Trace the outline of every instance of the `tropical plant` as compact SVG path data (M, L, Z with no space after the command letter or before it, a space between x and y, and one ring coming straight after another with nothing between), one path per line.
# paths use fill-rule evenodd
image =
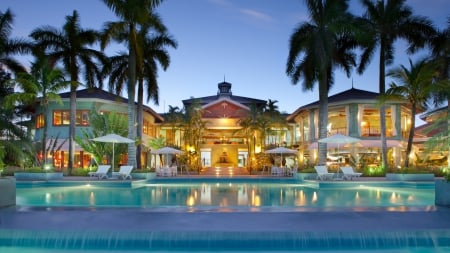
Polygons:
M9 94L14 93L14 84L9 81L11 78L10 73L8 73L4 70L0 68L0 146L0 158L2 158L0 163L11 165L17 165L23 167L30 159L32 152L31 140L28 137L24 128L16 124L18 111L17 108L7 108L4 103L4 98Z
M355 20L353 16L348 12L348 0L306 0L306 4L310 17L309 22L303 22L296 28L290 38L290 48L287 62L286 73L290 77L293 84L297 84L301 77L303 80L303 90L312 90L318 81L319 99L319 139L327 137L328 113L328 94L329 90L333 84L333 72L336 67L342 68L349 77L351 69L355 64L355 56L352 50L358 45L354 38ZM319 164L323 166L326 162L326 157L327 147L326 143L319 143Z
M151 138L148 143L149 147L153 150L156 150L161 148L167 145L166 139L163 137L160 137L156 138ZM160 164L163 164L163 158L162 154L159 154ZM151 161L148 163L151 164Z
M184 143L188 146L194 150L189 150L189 161L188 161L192 168L199 168L200 163L200 159L197 159L200 152L200 145L201 139L203 132L206 128L206 124L208 124L208 121L203 121L202 118L203 111L199 102L200 101L194 101L191 105L185 108L184 121L183 125L184 127Z
M26 72L26 68L18 61L11 57L11 55L19 53L29 53L31 49L31 44L23 39L13 38L9 38L12 32L14 16L12 12L8 9L4 12L0 12L0 69L5 68L15 73Z
M365 70L373 57L378 47L379 49L379 92L382 97L386 93L385 80L386 66L392 64L394 59L394 42L398 39L404 39L409 43L408 52L411 53L419 48L424 46L427 39L436 34L431 22L425 17L414 15L410 7L405 4L406 0L375 0L361 0L365 10L363 17L362 30L366 33L363 42L364 46L357 72L361 73ZM383 103L380 108L380 122L382 163L382 167L386 169L388 165L386 134L386 128L385 107Z
M249 157L248 162L248 166L251 170L253 166L252 161L255 153L255 149L257 138L256 139L258 132L261 136L265 128L261 130L261 126L269 126L268 122L266 118L262 117L265 108L256 107L258 106L255 104L250 104L250 111L246 117L239 119L237 123L240 128L232 133L242 135L246 139L245 143L247 144L248 155Z
M74 155L74 142L76 118L76 93L77 89L80 84L79 79L80 74L83 73L85 82L88 87L94 87L97 81L101 87L102 77L101 71L97 63L105 63L105 56L101 53L91 47L97 42L99 37L96 31L89 29L83 29L80 24L79 16L77 11L73 11L72 16L66 16L66 21L61 30L50 26L45 26L34 29L30 35L36 42L36 46L45 51L51 61L61 62L64 69L70 76L70 114L69 137L69 148L68 169L69 175L73 167Z
M41 114L46 118L48 114L48 106L50 102L62 103L59 93L70 85L70 83L65 81L64 74L62 70L51 65L47 57L42 58L37 58L33 64L30 73L22 72L17 74L15 79L10 80L16 88L16 92L10 94L5 97L5 106L12 108L18 105L32 106L37 101L42 109ZM42 160L38 159L38 160L43 170L46 163L47 155L47 143L48 121L44 117L42 129L43 128L41 143L41 148L38 149L41 153Z
M136 94L135 89L139 64L143 63L144 49L141 38L138 33L141 27L151 27L159 31L164 31L165 27L163 26L159 16L154 13L154 9L163 1L161 0L102 0L121 20L116 22L109 22L105 23L102 38L101 47L105 48L108 43L112 40L128 45L128 75L127 79L128 105L128 138L132 139L136 139L135 122L135 98ZM136 166L136 148L134 144L128 144L128 165Z
M183 111L177 106L174 107L174 106L169 105L168 109L169 108L167 113L166 114L165 120L163 124L164 125L168 125L171 129L175 136L177 131L180 129L181 129L183 122ZM176 143L171 143L174 144Z
M93 109L90 115L90 121L91 129L89 130L81 128L81 136L76 136L75 139L78 144L87 152L93 155L93 157L97 165L102 164L103 159L106 155L108 162L115 162L112 164L119 164L120 156L116 155L114 157L114 161L111 161L112 155L125 153L127 149L126 144L115 144L113 149L111 143L93 141L92 139L112 133L114 133L122 136L126 136L128 131L126 118L122 115L118 114L114 112L99 114Z
M431 96L432 82L436 75L436 66L425 59L420 60L415 63L414 64L410 58L409 63L409 69L403 65L388 72L388 76L395 80L390 84L390 88L386 91L386 95L391 98L393 97L400 100L407 100L411 107L411 117L410 115L411 126L409 132L404 166L409 168L409 159L412 148L415 127L415 120L418 109L425 110L428 108L427 102ZM392 116L394 117L395 113L391 112Z

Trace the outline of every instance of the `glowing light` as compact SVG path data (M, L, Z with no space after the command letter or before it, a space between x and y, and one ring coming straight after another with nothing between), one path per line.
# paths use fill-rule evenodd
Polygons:
M195 200L194 196L191 195L187 198L186 205L191 207L195 205Z
M311 202L313 203L317 202L318 198L316 191L315 193L314 191L313 196Z

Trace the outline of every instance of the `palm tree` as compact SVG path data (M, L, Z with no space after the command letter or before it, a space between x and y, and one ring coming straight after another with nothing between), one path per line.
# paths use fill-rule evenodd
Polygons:
M183 118L183 113L181 109L177 106L174 107L174 106L169 105L167 114L166 115L165 122L164 124L168 125L171 127L172 131L174 134L175 136L176 131L181 127ZM172 143L175 144L180 147L180 143Z
M61 30L55 28L50 26L46 26L40 27L32 31L30 35L36 42L37 47L44 50L51 61L61 62L65 71L70 75L70 114L69 137L69 149L68 170L70 174L73 167L74 157L74 142L76 118L76 93L77 89L80 84L79 79L79 74L84 73L84 79L88 87L94 87L97 81L101 86L102 76L100 69L95 60L104 63L104 54L90 47L98 41L99 36L96 31L89 29L82 29L80 23L79 16L77 11L73 11L72 16L66 16L66 21Z
M353 37L352 31L354 31L354 18L348 11L348 0L306 0L306 4L310 15L310 21L300 24L294 31L290 38L290 47L286 71L287 75L290 76L293 84L297 84L300 78L303 78L303 90L312 90L317 82L319 90L319 139L327 137L328 107L328 92L333 83L333 70L337 67L341 67L350 76L351 67L355 65L355 57L351 50L355 48L357 44ZM319 143L319 164L325 164L327 147L326 143Z
M427 102L431 95L432 83L433 80L436 75L436 69L435 65L431 64L424 59L414 63L409 59L410 67L409 69L403 65L388 72L388 76L392 77L397 83L394 82L390 84L390 88L386 91L386 94L389 98L393 96L401 100L407 100L411 107L411 126L409 132L404 166L409 168L409 158L412 148L415 127L415 120L417 109L426 110L427 108Z
M138 85L138 98L137 121L137 138L139 139L138 143L142 142L143 108L144 86L146 87L147 99L148 103L151 99L157 106L159 103L159 95L157 79L158 63L165 70L167 69L170 63L170 56L164 46L170 46L176 48L177 44L170 36L164 33L154 35L149 32L149 27L142 27L138 34L140 39L143 46L143 57L140 58L136 70ZM104 73L111 73L109 80L109 89L116 92L116 94L120 94L123 89L123 85L126 81L128 77L128 61L129 57L124 51L120 54L110 58L110 65L105 69ZM137 167L141 169L140 154L141 145L139 144L137 148Z
M14 92L14 85L11 81L11 74L0 68L0 133L3 138L0 138L0 164L4 163L13 165L24 166L27 160L27 156L32 150L30 145L31 141L27 136L26 131L16 123L17 119L17 112L16 108L13 109L5 107L4 100L7 95Z
M394 59L394 42L398 39L405 39L409 44L408 52L412 53L418 48L424 46L426 39L433 35L435 31L430 20L424 17L413 15L411 8L405 5L405 0L386 0L386 4L384 0L361 0L365 10L363 17L365 22L363 26L367 36L364 42L364 49L361 56L361 61L358 68L358 72L362 73L366 68L376 51L379 46L379 92L382 97L385 93L385 71L386 65L392 64ZM382 167L386 169L388 165L387 161L386 129L385 107L381 104L380 111L380 127L382 146Z
M200 145L202 135L203 137L203 132L206 128L207 121L203 121L202 118L203 110L199 101L194 101L192 104L184 109L185 113L184 118L184 134L185 144L193 148L193 152L191 153L192 150L188 150L189 152L189 159L190 159L189 163L199 170L200 168L200 159L195 159L200 152ZM194 159L195 163L192 162Z
M63 70L56 68L49 63L48 58L44 57L45 58L37 58L31 68L30 74L24 72L18 73L15 79L11 80L20 91L20 92L13 93L5 97L5 105L12 107L18 104L17 103L25 105L30 105L38 101L42 110L42 115L47 118L48 112L48 106L50 102L57 102L62 103L60 98L59 93L68 87L70 83L65 81ZM42 169L44 169L47 156L47 142L48 120L44 118L43 123L43 132L41 142L41 149L43 161L40 161Z
M15 73L22 72L26 72L26 68L19 62L13 58L9 57L13 54L20 53L27 53L31 51L31 45L26 40L20 39L15 38L13 39L9 37L12 31L13 23L14 16L8 8L4 13L0 11L0 68L6 68L10 70Z
M128 75L127 79L128 105L128 125L129 129L128 138L132 139L136 139L135 122L135 97L136 95L135 88L137 77L138 64L143 62L142 59L144 56L144 46L139 38L138 33L141 26L147 27L150 26L159 31L163 32L165 28L158 16L153 11L163 0L102 0L121 20L116 22L107 22L103 31L101 47L105 48L112 38L118 42L127 44L128 48ZM133 159L128 159L128 165L135 166L136 148L134 143L128 145L128 157Z
M248 160L248 167L250 174L252 171L253 164L252 161L252 157L254 156L257 137L258 132L263 136L263 131L269 126L269 122L266 117L263 117L264 108L258 107L255 103L250 106L250 111L246 117L239 119L237 123L239 124L240 129L238 129L232 134L238 134L244 136L246 140L247 147L249 159ZM266 137L261 136L262 139Z

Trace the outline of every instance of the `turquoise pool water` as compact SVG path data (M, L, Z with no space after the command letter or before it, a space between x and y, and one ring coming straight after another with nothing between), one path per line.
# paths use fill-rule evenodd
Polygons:
M77 211L99 213L103 210L113 210L130 215L130 211L150 220L158 214L167 212L179 216L177 212L203 214L215 213L219 219L226 213L232 212L240 216L244 212L252 216L257 215L266 216L270 213L285 216L287 212L300 215L304 212L312 214L320 213L334 218L336 213L357 212L361 215L377 212L376 217L383 218L383 211L395 215L407 212L434 212L434 183L374 182L317 182L301 183L289 180L200 179L192 180L174 180L111 182L104 181L70 182L17 182L17 212L40 212L51 213L56 212L64 217L73 216ZM239 252L308 252L323 253L327 252L414 253L450 252L450 229L413 230L387 230L339 231L339 227L350 224L337 223L337 230L325 231L279 231L268 228L264 231L230 231L224 230L200 231L161 231L133 230L127 227L126 231L102 229L100 224L91 224L95 230L56 229L44 227L37 229L3 229L0 223L0 252L5 253L17 252L28 253L57 252L66 253L83 252L92 253L115 252L220 252L224 253ZM58 215L55 219L62 219Z
M419 208L427 208L434 205L434 190L433 183L410 184L398 183L378 183L345 182L333 184L303 184L292 182L244 182L228 180L218 181L199 180L195 182L188 181L141 183L137 185L99 185L92 182L87 182L69 186L57 183L50 185L21 184L17 189L17 206L22 207L50 207L129 208L142 208L152 210L184 210L193 211L198 210L221 211L273 211L334 210L338 209L369 210L373 208L381 208L392 211Z

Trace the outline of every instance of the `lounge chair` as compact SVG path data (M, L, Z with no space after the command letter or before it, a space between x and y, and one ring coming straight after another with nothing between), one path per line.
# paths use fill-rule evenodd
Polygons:
M126 179L132 179L131 172L133 168L133 166L120 166L120 168L118 172L113 172L113 177L117 177L117 178L125 180Z
M169 166L170 170L172 176L177 176L178 168L176 165L172 165L170 168Z
M315 169L317 174L317 179L320 180L331 180L335 174L336 173L332 173L328 172L327 167L325 166L314 166Z
M282 171L281 168L274 166L272 166L271 170L271 174L274 176L280 176L282 175Z
M107 174L111 166L112 165L99 165L97 169L98 170L94 172L90 172L87 174L91 177L98 177L99 180L104 178L108 178Z
M340 171L341 170L343 174L343 178L347 180L353 180L353 178L359 178L362 174L363 173L355 172L352 167L348 166L343 166L345 167L340 167Z

